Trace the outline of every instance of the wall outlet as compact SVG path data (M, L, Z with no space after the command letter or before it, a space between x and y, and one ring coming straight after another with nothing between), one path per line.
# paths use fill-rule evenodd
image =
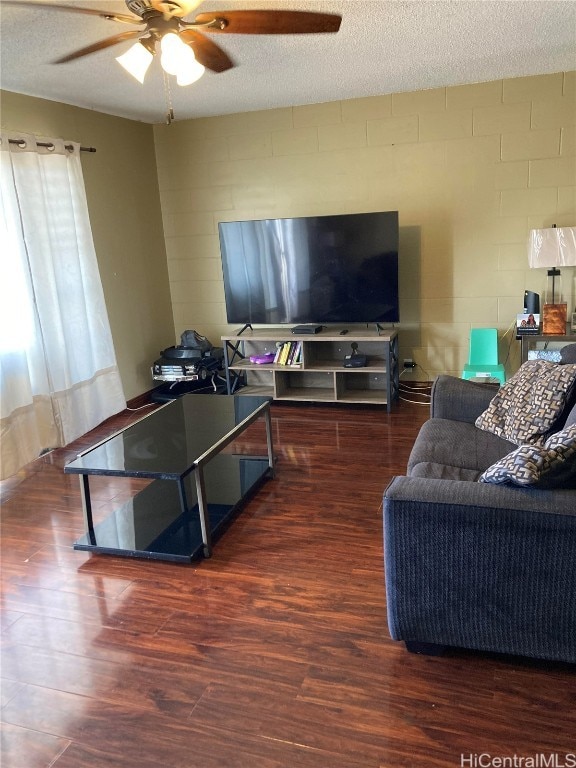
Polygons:
M409 368L407 369L416 368L416 363L410 358L406 358L408 359L404 359L403 364L404 368Z

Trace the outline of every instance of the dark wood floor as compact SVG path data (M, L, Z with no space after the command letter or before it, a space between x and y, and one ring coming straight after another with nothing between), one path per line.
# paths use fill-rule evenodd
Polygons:
M390 768L479 765L469 761L482 754L500 757L576 752L576 676L570 667L461 652L443 658L412 655L388 636L383 571L381 501L383 489L394 474L402 474L416 432L427 409L402 402L390 415L378 408L272 406L278 476L264 485L216 545L213 558L190 565L126 559L74 551L70 544L83 533L77 477L62 474L62 466L76 451L135 416L119 417L69 449L52 452L3 485L2 551L2 768L77 767L160 768ZM100 478L94 483L97 519L127 493L126 480ZM246 451L265 449L263 429L255 424L242 441Z

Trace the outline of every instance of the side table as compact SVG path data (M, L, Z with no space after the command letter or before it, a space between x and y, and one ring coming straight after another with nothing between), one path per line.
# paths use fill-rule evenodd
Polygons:
M547 349L548 345L553 342L556 347L564 346L572 343L576 343L576 333L572 332L569 324L566 325L566 334L553 335L547 334L520 334L515 337L521 341L521 363L528 361L528 351L536 349Z

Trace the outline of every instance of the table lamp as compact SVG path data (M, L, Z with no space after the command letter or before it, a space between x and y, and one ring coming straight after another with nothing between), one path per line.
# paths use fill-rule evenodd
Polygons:
M567 302L563 299L560 267L576 266L576 227L555 227L531 230L529 237L528 256L530 268L548 268L548 279L542 312L542 334L557 335L562 335L566 333L567 314Z

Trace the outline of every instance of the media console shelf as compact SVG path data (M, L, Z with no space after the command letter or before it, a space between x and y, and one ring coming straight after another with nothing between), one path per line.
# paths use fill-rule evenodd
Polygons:
M316 334L292 334L289 328L247 329L222 337L228 394L267 395L277 400L356 403L386 405L389 412L399 393L399 368L397 331L393 329L359 329L340 327L329 327ZM271 363L252 363L250 357L276 351L278 342L302 342L301 362L294 366ZM367 356L367 366L359 368L348 368L343 365L346 356L353 352L353 342L357 347L357 352ZM342 330L348 331L344 336Z

